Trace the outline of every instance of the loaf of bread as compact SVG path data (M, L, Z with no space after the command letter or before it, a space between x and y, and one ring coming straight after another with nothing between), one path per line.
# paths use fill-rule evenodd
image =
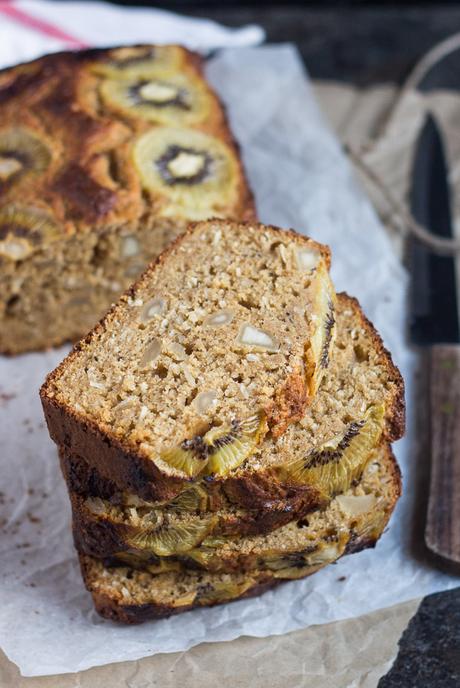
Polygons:
M215 221L196 223L174 243L62 363L42 386L41 395L50 433L55 442L84 459L120 487L161 500L172 499L195 479L224 477L244 463L269 434L273 439L282 435L293 422L301 420L329 364L329 353L335 334L335 294L328 274L329 250L305 237L268 226Z
M105 480L81 458L73 457L61 448L62 463L71 496L74 516L74 531L83 551L94 556L107 557L125 551L141 557L150 553L157 556L185 555L208 537L253 535L266 533L329 503L333 497L346 491L361 475L372 453L381 442L398 439L403 429L402 383L370 322L366 321L356 300L339 294L336 311L337 331L330 352L330 364L321 387L302 420L290 427L279 441L266 438L242 467L222 481L205 480L193 484L172 501L165 504L148 502L129 492L120 492L112 482Z
M283 581L307 577L345 554L374 546L385 528L401 492L401 483L399 470L389 447L384 446L376 452L369 463L359 484L334 500L327 509L316 512L303 523L295 524L278 544L275 554L266 547L262 554L253 551L246 554L246 564L252 557L250 570L239 570L232 573L185 570L175 570L157 573L155 563L149 568L137 569L129 565L107 566L102 561L80 553L80 561L85 584L92 595L97 611L104 617L127 623L137 623L150 619L163 617L198 607L214 605L259 594ZM236 548L231 555L242 559L241 549Z
M0 71L0 352L14 353L43 348L83 336L153 259L184 230L188 221L215 217L254 220L254 204L222 106L204 79L200 57L180 47L143 45L116 49L58 53Z

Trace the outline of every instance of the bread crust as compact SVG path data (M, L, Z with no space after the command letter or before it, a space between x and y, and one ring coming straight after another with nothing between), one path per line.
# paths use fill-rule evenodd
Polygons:
M50 150L50 161L45 170L31 177L27 184L0 180L1 201L0 210L13 204L38 209L55 222L61 234L59 242L66 243L78 236L84 244L88 235L102 237L105 233L129 226L134 234L139 224L156 215L155 203L148 200L131 159L130 146L137 136L159 124L140 119L130 119L102 105L96 93L101 76L94 71L95 67L108 63L115 48L105 48L51 54L27 63L0 70L0 132L21 128L33 135ZM234 159L236 173L235 200L222 211L225 217L252 222L256 217L254 198L248 183L241 159L239 147L230 129L225 107L205 80L202 57L180 46L171 46L176 55L178 73L198 82L210 103L209 113L204 120L193 125L192 129L211 135L226 145ZM0 352L11 355L34 349L42 350L82 335L82 331L77 332L70 321L67 332L48 334L30 332L30 337L11 336L6 326L0 336ZM156 46L138 45L128 49L155 50ZM0 322L6 308L0 301ZM189 218L177 218L184 225Z
M150 501L164 501L172 499L184 489L190 480L163 473L154 462L139 449L135 451L128 443L104 433L95 421L81 417L73 408L56 400L53 389L57 381L66 368L104 329L112 316L120 306L133 298L141 285L148 280L154 271L159 270L170 254L178 248L200 223L190 223L188 229L180 236L157 258L89 333L73 349L54 371L49 374L39 392L50 436L55 443L71 454L83 457L100 473L101 477L111 480L121 489L129 490ZM278 435L304 414L310 400L308 389L309 381L294 372L285 382L269 409L272 433ZM288 236L295 243L313 246L320 251L328 269L330 266L330 251L328 247L317 243L291 230L284 230L274 226L250 223L261 231L269 231L276 235ZM209 221L224 226L231 223L224 220Z
M205 603L199 600L195 603L178 607L151 603L135 605L124 604L112 597L95 589L90 571L91 559L83 554L79 554L80 564L86 587L91 592L96 610L102 617L125 624L136 624L151 620L163 618L204 606L212 606L259 595L279 584L289 582L286 580L273 578L268 572L257 572L250 575L255 578L252 586L234 600L216 601ZM349 554L361 551L367 548L374 547L387 526L392 513L401 494L401 472L389 445L385 450L392 486L391 495L383 518L368 532L352 535L343 554ZM305 573L305 577L311 575L324 566L321 565L311 566L311 571Z
M98 62L104 62L116 47L76 51L65 51L43 56L36 60L0 70L0 101L2 108L0 127L23 125L51 142L58 159L51 169L32 185L28 185L27 199L46 204L63 217L63 236L74 231L94 231L97 226L127 221L132 216L139 216L143 200L138 188L129 199L129 206L121 203L117 193L101 185L85 172L93 157L125 142L131 136L127 124L113 113L101 114L87 95L95 78L88 69ZM237 204L231 217L252 222L256 215L253 195L249 187L239 155L239 147L231 132L225 110L214 92L206 82L203 69L204 61L198 54L179 46L170 46L180 52L182 63L180 69L200 79L212 98L214 111L213 119L195 127L221 138L237 154L239 171ZM62 211L63 193L71 207L66 216ZM139 44L131 48L156 48L146 44ZM151 129L152 123L144 123L140 129Z
M94 605L99 615L106 619L116 622L129 625L136 625L148 621L157 620L195 609L203 605L185 605L177 608L173 608L166 605L159 604L127 605L118 605L106 594L94 592L92 595ZM278 586L279 584L289 582L277 579L262 581L256 584L235 600L220 601L215 601L206 605L208 607L212 607L258 596ZM80 562L83 578L85 575L85 561L83 556L80 556Z

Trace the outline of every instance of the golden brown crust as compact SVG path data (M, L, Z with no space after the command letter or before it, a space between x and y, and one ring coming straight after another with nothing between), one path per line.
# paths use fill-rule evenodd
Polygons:
M119 599L100 592L94 584L91 573L91 559L80 553L80 564L84 581L87 588L92 594L94 605L99 614L105 618L127 624L135 624L150 620L162 618L203 606L211 606L228 602L205 602L198 600L191 604L178 607L161 604L147 603L138 605L121 603ZM385 511L383 519L379 519L376 525L356 536L352 535L344 554L349 554L361 551L367 548L374 547L387 526L389 520L401 493L401 477L400 470L390 447L386 447L386 453L392 487L391 496ZM233 600L256 596L280 584L289 581L275 578L268 572L257 572L251 576L255 580L250 588ZM314 573L323 566L311 566L311 573L305 573L305 577Z
M23 126L48 142L52 149L52 163L46 171L15 198L15 187L4 189L3 200L37 203L63 222L63 232L92 231L102 223L123 223L129 219L141 217L146 210L145 203L138 180L132 180L128 188L119 187L114 191L108 178L105 185L100 182L101 175L97 163L98 156L114 154L140 130L152 128L152 122L127 122L116 117L115 113L104 111L98 99L89 95L94 89L96 76L91 72L92 65L105 60L112 49L105 49L55 53L36 60L0 71L0 102L2 106L0 129ZM224 109L212 90L206 86L213 99L213 118L196 127L221 138L238 155L238 147L230 131ZM239 189L237 206L232 211L232 217L252 221L255 217L254 200L239 161ZM182 54L182 70L204 80L202 58L184 48L176 47ZM129 203L124 202L128 193ZM135 46L140 48L153 46Z
M274 438L280 437L285 431L290 423L295 422L301 419L310 400L305 375L301 371L291 374L281 389L277 391L274 399L268 408L265 409L267 416L267 421Z

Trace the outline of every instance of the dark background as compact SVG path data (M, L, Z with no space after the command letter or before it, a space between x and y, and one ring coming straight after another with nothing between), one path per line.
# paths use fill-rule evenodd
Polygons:
M229 26L238 26L248 23L257 23L264 27L270 42L292 41L298 45L310 74L315 78L336 79L350 81L360 85L388 81L402 81L415 62L437 42L460 30L460 0L449 2L396 3L348 1L328 2L263 2L212 0L172 0L166 2L147 0L112 0L113 4L161 7L193 16L208 17Z

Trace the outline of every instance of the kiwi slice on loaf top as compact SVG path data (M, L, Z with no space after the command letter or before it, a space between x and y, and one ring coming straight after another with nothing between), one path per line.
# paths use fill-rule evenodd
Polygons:
M283 434L288 426L303 416L329 364L329 353L335 330L335 295L328 273L329 249L294 232L261 225L211 221L195 224L168 249L44 383L41 394L51 435L58 444L66 446L101 469L102 474L129 488L155 481L159 495L169 493L162 483L168 476L176 481L175 494L182 489L176 484L204 476L226 475L243 463L255 450L269 430L275 438Z

